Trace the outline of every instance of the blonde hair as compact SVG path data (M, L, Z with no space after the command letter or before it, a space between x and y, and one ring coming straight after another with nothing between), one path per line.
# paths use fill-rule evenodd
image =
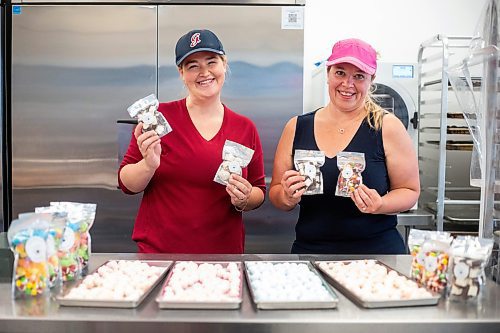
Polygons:
M387 112L387 111L383 109L380 105L376 103L375 99L373 97L373 93L376 87L372 83L370 90L367 94L365 98L365 105L366 115L365 117L369 126L376 130L381 130L384 116Z

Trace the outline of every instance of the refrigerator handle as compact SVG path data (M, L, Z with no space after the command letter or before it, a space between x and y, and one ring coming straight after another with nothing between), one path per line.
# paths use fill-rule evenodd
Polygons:
M138 120L136 119L118 119L116 122L119 124L132 124L136 125L138 124Z

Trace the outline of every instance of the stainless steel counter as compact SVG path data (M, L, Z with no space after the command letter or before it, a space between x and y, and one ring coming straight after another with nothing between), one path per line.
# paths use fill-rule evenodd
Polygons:
M150 294L140 306L134 309L93 308L75 307L60 307L53 301L34 300L30 301L22 300L12 301L10 297L10 283L0 283L0 332L161 332L284 332L288 333L301 332L391 332L418 333L449 332L457 333L464 332L500 332L500 286L488 279L483 301L479 305L448 302L442 299L437 306L376 309L364 309L357 306L337 291L339 298L338 309L328 310L257 310L253 304L246 286L244 290L242 308L234 310L160 310L154 300L160 290L160 285ZM368 258L353 256L335 256L259 255L255 254L241 255L150 255L128 254L93 254L90 262L92 270L110 259L140 259L197 260L217 261L226 260L335 260ZM411 256L372 256L402 273L407 273L410 268Z

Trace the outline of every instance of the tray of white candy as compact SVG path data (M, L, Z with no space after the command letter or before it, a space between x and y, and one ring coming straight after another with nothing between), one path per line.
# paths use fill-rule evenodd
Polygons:
M312 265L309 261L295 261L291 262L277 261L245 261L245 272L253 301L258 309L315 309L336 308L338 301L338 297L329 285Z
M236 309L241 306L242 298L242 266L241 262L209 262L177 261L168 275L156 300L161 309Z
M65 306L104 307L132 308L137 307L158 283L163 279L173 262L169 261L137 260L112 260L105 263L73 286L56 297L59 304Z
M318 261L314 262L315 266L325 275L327 280L338 290L355 303L365 308L401 307L408 306L437 305L440 295L429 291L419 285L413 280L382 263L377 260L353 260L351 261Z

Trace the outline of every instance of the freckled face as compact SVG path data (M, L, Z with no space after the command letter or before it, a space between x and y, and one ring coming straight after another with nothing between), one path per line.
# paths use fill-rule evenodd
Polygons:
M191 55L184 60L179 69L179 73L187 88L191 97L206 98L213 97L220 94L223 85L225 80L226 62L217 54L210 52L198 52Z
M365 98L369 90L372 80L375 77L362 71L354 65L347 63L340 63L342 64L332 65L328 69L327 83L329 87L329 94L331 103L340 110L345 111L353 111L358 109L364 105Z

